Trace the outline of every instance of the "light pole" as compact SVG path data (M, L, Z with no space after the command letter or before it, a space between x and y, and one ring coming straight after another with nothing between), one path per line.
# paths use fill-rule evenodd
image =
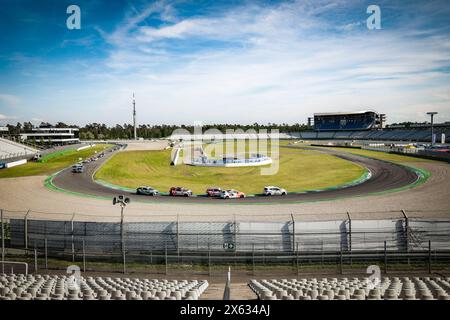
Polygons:
M434 141L434 130L433 125L434 115L438 114L438 112L426 112L428 113L426 114L431 116L431 147L433 147Z
M3 209L0 209L1 221L1 248L2 252L1 253L2 269L2 273L4 273L5 254L5 235L4 226L3 213Z
M120 195L116 198L115 196L113 199L113 205L119 204L121 208L121 220L120 224L121 242L121 249L123 261L123 273L127 272L126 271L126 256L125 252L124 233L124 229L123 225L124 219L124 209L129 202L130 204L130 200L129 198L122 195Z

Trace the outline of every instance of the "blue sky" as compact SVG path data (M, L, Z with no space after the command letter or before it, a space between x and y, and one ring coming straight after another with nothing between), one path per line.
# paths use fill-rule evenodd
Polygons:
M388 114L388 122L428 120L426 111L439 111L437 121L450 121L450 1L365 1L361 0L269 1L156 1L126 0L120 1L0 0L1 49L0 54L0 124L28 121L62 121L81 125L92 122L103 122L109 124L131 122L131 96L136 94L139 123L157 123L191 124L195 121L206 123L303 122L315 112L373 110ZM67 30L66 25L66 9L71 3L81 7L81 30ZM381 30L368 30L366 26L367 8L371 3L381 7Z

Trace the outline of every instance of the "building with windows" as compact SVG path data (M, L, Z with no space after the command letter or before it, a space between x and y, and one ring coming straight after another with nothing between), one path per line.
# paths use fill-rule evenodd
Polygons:
M57 145L74 144L80 142L79 137L79 128L66 128L44 127L40 127L38 128L34 128L29 132L20 134L21 141L33 142L37 144L52 144Z

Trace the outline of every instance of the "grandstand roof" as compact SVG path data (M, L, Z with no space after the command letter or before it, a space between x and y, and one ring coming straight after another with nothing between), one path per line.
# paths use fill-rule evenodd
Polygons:
M75 131L79 131L79 129L77 128L73 128L67 127L63 128L49 127L42 127L38 128L33 128L32 131L34 132L38 132L38 131L42 132L53 131L66 131L70 130Z
M342 115L349 115L362 114L366 113L371 112L378 114L379 113L373 110L362 110L364 111L346 112L337 112L319 113L314 113L314 116L325 116Z

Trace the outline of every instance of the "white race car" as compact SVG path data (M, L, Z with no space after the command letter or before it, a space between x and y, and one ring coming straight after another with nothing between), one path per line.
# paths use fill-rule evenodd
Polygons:
M137 187L136 194L140 195L144 195L155 196L159 195L159 191L151 187L146 186L142 186L138 188Z
M236 190L230 189L232 190L223 190L220 195L221 198L226 199L245 198L245 193Z
M192 191L188 189L181 187L172 187L169 191L169 195L172 196L180 196L189 197L193 195Z
M72 173L80 173L84 172L84 166L80 163L78 163L72 166Z
M277 195L283 195L281 196L287 195L287 191L285 189L273 186L266 186L264 189L264 195L268 196Z

